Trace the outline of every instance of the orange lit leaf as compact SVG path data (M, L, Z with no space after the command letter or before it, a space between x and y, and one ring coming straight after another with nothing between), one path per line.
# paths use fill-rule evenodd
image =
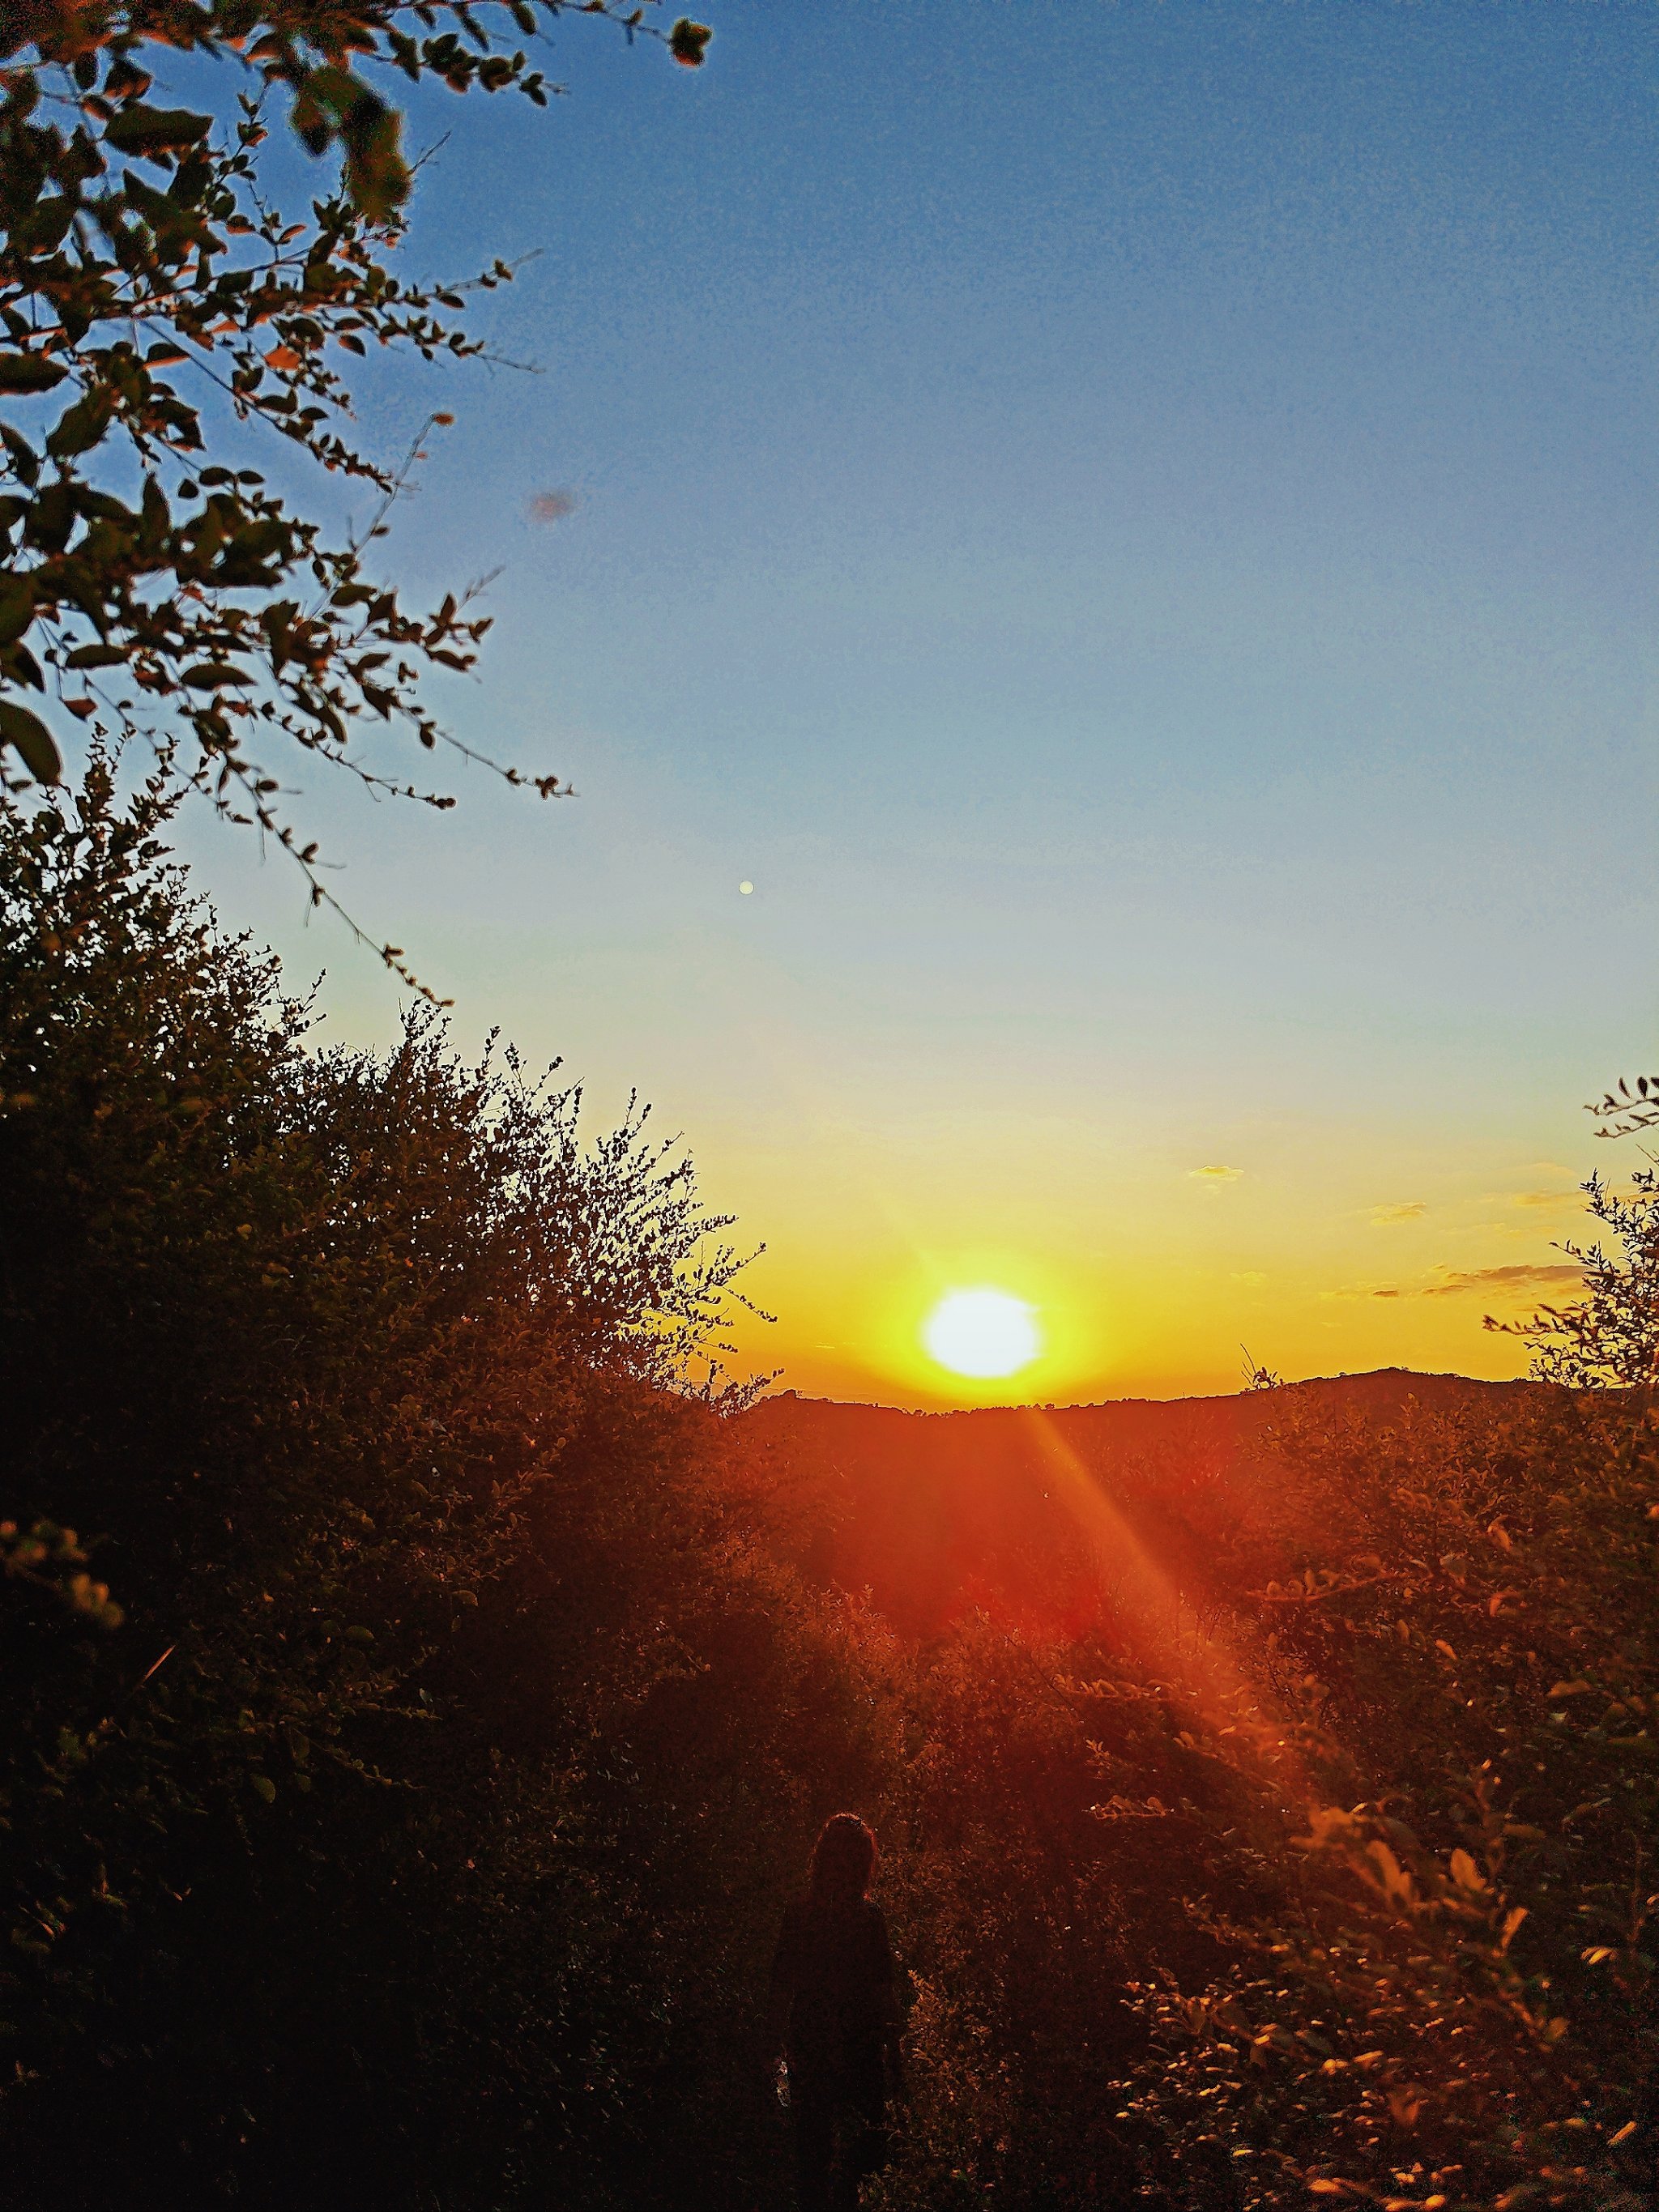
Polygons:
M668 44L674 59L683 66L695 68L702 65L705 58L705 51L714 33L708 27L683 17L675 21L670 32Z

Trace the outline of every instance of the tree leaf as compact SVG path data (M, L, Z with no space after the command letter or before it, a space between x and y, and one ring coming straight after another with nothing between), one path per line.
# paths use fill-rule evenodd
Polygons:
M119 111L105 128L106 143L121 153L142 158L191 147L207 137L211 126L211 118L184 110L161 110L138 102Z
M32 585L26 575L15 574L0 578L0 647L10 645L23 635L32 621L33 613L33 592Z
M409 197L410 177L400 149L401 119L397 112L375 102L376 113L366 112L366 103L359 106L341 127L349 150L345 166L345 180L353 198L371 222L385 224Z
M47 391L61 382L68 373L65 366L40 353L0 351L0 394L21 395Z
M46 439L46 450L54 459L64 459L80 454L96 444L105 433L113 410L112 395L101 388L88 392L66 410Z
M9 745L18 752L33 776L42 784L55 784L62 779L62 758L50 732L34 714L10 701L0 700L0 746Z
M682 16L672 27L668 41L670 51L676 61L684 67L698 68L704 63L706 49L713 35L711 27Z
M1474 1861L1467 1850L1459 1847L1451 1853L1449 1863L1452 1877L1459 1887L1472 1893L1480 1892L1486 1887Z

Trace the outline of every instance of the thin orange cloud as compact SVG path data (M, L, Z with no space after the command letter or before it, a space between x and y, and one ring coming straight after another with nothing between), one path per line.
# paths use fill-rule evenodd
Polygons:
M1541 1291L1583 1282L1582 1268L1565 1263L1516 1263L1474 1270L1438 1269L1437 1279L1406 1285L1372 1285L1368 1291L1323 1293L1327 1297L1364 1295L1383 1300L1449 1296L1475 1292Z
M1421 1218L1428 1210L1425 1201L1414 1200L1379 1206L1373 1209L1370 1217L1372 1224L1382 1227Z
M1477 1270L1449 1272L1443 1281L1426 1286L1418 1294L1425 1296L1454 1295L1473 1291L1537 1289L1583 1282L1583 1269L1573 1264L1516 1264Z
M1188 1177L1218 1186L1241 1178L1244 1172L1241 1168L1224 1164L1210 1164L1188 1170Z

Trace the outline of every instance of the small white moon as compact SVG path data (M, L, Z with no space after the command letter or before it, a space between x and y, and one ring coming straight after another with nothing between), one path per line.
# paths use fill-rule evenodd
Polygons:
M754 888L752 882L746 880L741 881L738 887L740 894L744 896L749 896L753 893Z

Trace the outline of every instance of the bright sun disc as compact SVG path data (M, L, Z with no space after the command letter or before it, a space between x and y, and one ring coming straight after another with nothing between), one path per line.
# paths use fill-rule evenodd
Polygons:
M1042 1348L1034 1310L1024 1301L992 1287L955 1291L945 1296L929 1315L923 1329L923 1340L933 1359L954 1373L972 1377L998 1377L1010 1375L1029 1364Z

